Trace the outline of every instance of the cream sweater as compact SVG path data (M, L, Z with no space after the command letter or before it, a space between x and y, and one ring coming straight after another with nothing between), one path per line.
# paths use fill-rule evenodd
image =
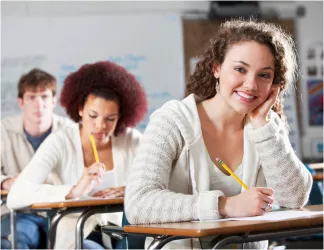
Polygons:
M18 175L27 165L30 161L35 153L34 149L27 139L25 134L23 130L23 119L22 115L18 115L20 116L7 117L1 120L1 182L9 177L13 177ZM65 126L73 124L74 122L67 118L59 116L53 114L52 132L55 132Z
M13 185L8 195L7 204L9 208L16 209L28 206L34 203L45 202L53 202L65 200L65 197L82 176L84 169L84 160L78 124L74 124L49 135L39 148L31 161L21 173ZM112 138L112 152L115 171L115 182L116 186L125 186L127 178L135 153L136 149L139 144L141 136L140 132L134 129L128 128L125 133ZM78 215L71 215L63 218L58 226L55 248L74 248L74 233L76 222ZM110 215L108 216L93 216L88 219L85 228L85 236L87 236L96 224L107 223L107 219L115 223L121 224L121 215L116 216ZM43 184L46 177L50 172L54 172L61 179L62 185L54 185Z
M19 175L22 170L26 167L31 160L35 153L33 148L29 141L28 141L23 129L23 118L22 114L17 116L7 117L1 120L1 176L0 181L1 183L6 179L10 177L14 177ZM58 116L53 114L52 132L55 132L64 127L70 125L75 123L66 117ZM46 179L46 183L57 184L58 180L57 176L50 172ZM2 204L1 209L1 215L9 213L9 211L6 204Z
M197 220L216 219L220 218L218 207L218 198L223 194L222 190L210 190L210 178L208 169L211 162L203 140L196 102L194 95L190 95L182 101L171 101L167 103L151 115L150 121L146 129L137 154L134 160L133 165L126 189L125 204L126 215L131 224L176 222ZM247 122L244 129L243 181L250 187L259 186L273 187L275 203L279 205L292 208L301 207L307 203L312 182L312 177L303 164L299 161L292 148L283 124L276 113L271 112L270 121L261 128L255 129Z

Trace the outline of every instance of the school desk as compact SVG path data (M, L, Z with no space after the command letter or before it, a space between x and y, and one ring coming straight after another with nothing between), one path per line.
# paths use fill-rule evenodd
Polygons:
M6 196L8 194L8 190L1 190L1 196Z
M321 181L322 183L323 179L323 175L324 163L311 163L313 164L308 164L309 168L313 170L314 170L312 174L314 182L315 181Z
M6 203L8 192L8 190L1 190L1 204L2 204Z
M102 226L102 231L106 233L111 233L113 232L126 235L142 235L154 238L148 249L159 249L169 242L177 239L194 238L199 238L209 236L214 236L210 243L210 248L219 249L229 244L236 243L240 243L267 240L320 233L323 231L323 214L312 216L292 219L268 221L229 221L217 222L209 221L193 222L171 223L156 224L134 225L123 226L125 228L106 226ZM290 209L297 211L323 211L323 205L314 205L312 206L307 206L301 209Z
M54 213L55 214L51 220L49 228L48 249L53 249L55 244L57 226L60 220L65 216L69 214L77 213L81 213L78 219L75 233L76 239L76 249L83 249L83 231L84 225L87 219L92 215L102 213L107 213L122 212L123 208L124 198L108 199L93 199L68 200L59 202L39 203L34 204L29 207L13 211L16 212L20 211L22 212L26 211ZM11 221L12 224L15 225L15 217ZM15 242L14 237L11 241Z
M312 173L313 180L316 181L323 181L323 173L314 173L313 175Z
M307 165L309 166L309 167L314 170L318 171L319 170L323 171L324 167L324 163L312 163Z
M10 223L10 233L11 231L10 241L12 242L11 247L11 249L16 249L16 242L11 239L15 239L15 231L16 233L15 227L15 223ZM7 197L9 191L7 190L1 190L1 205L5 203L6 203ZM10 210L10 221L15 220L15 214L14 210Z

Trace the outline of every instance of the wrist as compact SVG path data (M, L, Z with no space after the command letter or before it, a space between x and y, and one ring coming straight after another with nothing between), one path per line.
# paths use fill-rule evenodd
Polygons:
M65 199L73 199L77 197L78 197L76 189L76 186L73 186L70 191L66 196Z
M261 127L262 127L268 123L268 119L264 118L260 118L262 119L256 119L252 121L252 124L255 129L257 129Z
M229 198L224 196L220 196L219 199L218 203L219 209L218 207L219 211L219 215L222 217L227 217L228 215L226 207L227 207L228 200Z
M1 190L5 190L5 183L7 179L6 179L2 181L1 184Z
M8 183L10 182L11 178L10 177L6 179L1 182L1 190L9 190L10 188L9 184Z
M79 197L90 192L91 190L91 184L92 180L86 176L85 177L81 177L81 178L75 186L73 186L69 193L66 197L67 199L71 199Z

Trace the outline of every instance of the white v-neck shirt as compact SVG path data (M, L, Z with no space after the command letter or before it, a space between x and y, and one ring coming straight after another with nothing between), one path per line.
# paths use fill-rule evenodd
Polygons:
M210 189L213 190L221 190L227 198L228 197L229 197L237 195L241 193L242 186L230 175L226 175L212 162L209 167L210 181ZM243 178L243 167L241 163L240 165L236 170L234 173L242 180Z
M208 161L210 181L210 190L218 190L222 191L225 196L229 197L237 195L241 193L242 187L233 177L234 176L224 174L214 163L211 159L204 141L203 140L204 145L204 149L206 154L207 161ZM243 161L242 161L239 166L234 172L242 181L243 179Z

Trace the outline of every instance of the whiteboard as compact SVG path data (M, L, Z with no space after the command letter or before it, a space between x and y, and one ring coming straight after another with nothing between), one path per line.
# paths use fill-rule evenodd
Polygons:
M144 120L137 128L143 131L148 121L149 115L167 101L173 99L182 99L185 92L182 25L180 14L170 13L157 13L153 14L128 14L96 16L44 17L2 17L2 26L1 89L1 118L20 113L17 103L17 82L21 75L34 67L38 67L55 75L58 81L58 97L64 80L67 75L76 70L84 63L91 63L102 60L109 60L125 67L132 72L143 86L147 94L149 107L148 112ZM55 110L56 114L66 115L59 105Z

